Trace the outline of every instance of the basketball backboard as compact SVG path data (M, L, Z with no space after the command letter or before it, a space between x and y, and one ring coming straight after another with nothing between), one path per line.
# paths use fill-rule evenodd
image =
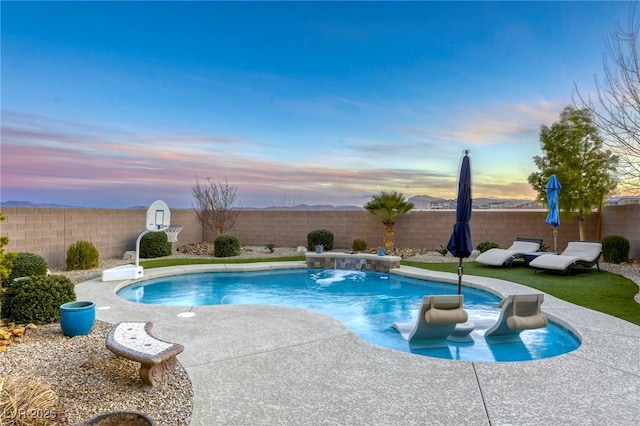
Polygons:
M168 228L171 223L170 216L170 211L166 203L162 200L158 200L153 202L150 206L147 211L146 218L146 228L148 231L152 231L156 232Z

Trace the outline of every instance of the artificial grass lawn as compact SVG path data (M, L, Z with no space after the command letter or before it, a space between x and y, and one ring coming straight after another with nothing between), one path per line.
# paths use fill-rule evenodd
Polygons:
M569 276L546 273L537 273L532 269L526 268L520 265L514 265L510 268L500 268L490 267L473 262L465 262L464 267L464 274L495 278L513 282L537 289L574 304L605 313L626 320L640 326L640 304L634 301L634 296L638 291L638 286L632 281L620 275L603 271L597 272L596 268L589 269L578 267L573 268ZM444 272L457 273L458 263L430 263L407 261L402 261L403 265Z

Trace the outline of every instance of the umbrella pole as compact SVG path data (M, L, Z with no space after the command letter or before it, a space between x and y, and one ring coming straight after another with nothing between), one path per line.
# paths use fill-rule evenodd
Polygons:
M554 247L554 253L557 253L557 233L558 235L557 227L554 227L553 229Z
M463 272L463 262L462 257L459 258L458 273L458 294L461 294L461 288L462 284L461 284Z

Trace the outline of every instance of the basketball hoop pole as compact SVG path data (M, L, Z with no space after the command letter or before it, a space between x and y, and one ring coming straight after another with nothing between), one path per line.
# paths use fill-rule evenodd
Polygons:
M139 253L141 240L143 236L147 234L153 232L149 230L146 230L139 234L139 235L136 241L136 257L135 266L138 267L139 265Z

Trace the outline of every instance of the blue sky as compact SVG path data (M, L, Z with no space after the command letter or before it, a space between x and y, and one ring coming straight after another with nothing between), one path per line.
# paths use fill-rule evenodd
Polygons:
M380 190L399 190L408 197L419 194L455 198L458 167L464 148L472 153L473 197L535 198L526 176L536 170L531 157L539 154L539 126L552 124L571 101L575 82L584 95L594 89L594 74L601 74L607 37L618 23L626 24L628 2L165 2L1 2L2 201L25 200L97 207L129 207L163 199L172 207L191 207L191 188L198 178L235 185L240 207L326 203L362 205Z

